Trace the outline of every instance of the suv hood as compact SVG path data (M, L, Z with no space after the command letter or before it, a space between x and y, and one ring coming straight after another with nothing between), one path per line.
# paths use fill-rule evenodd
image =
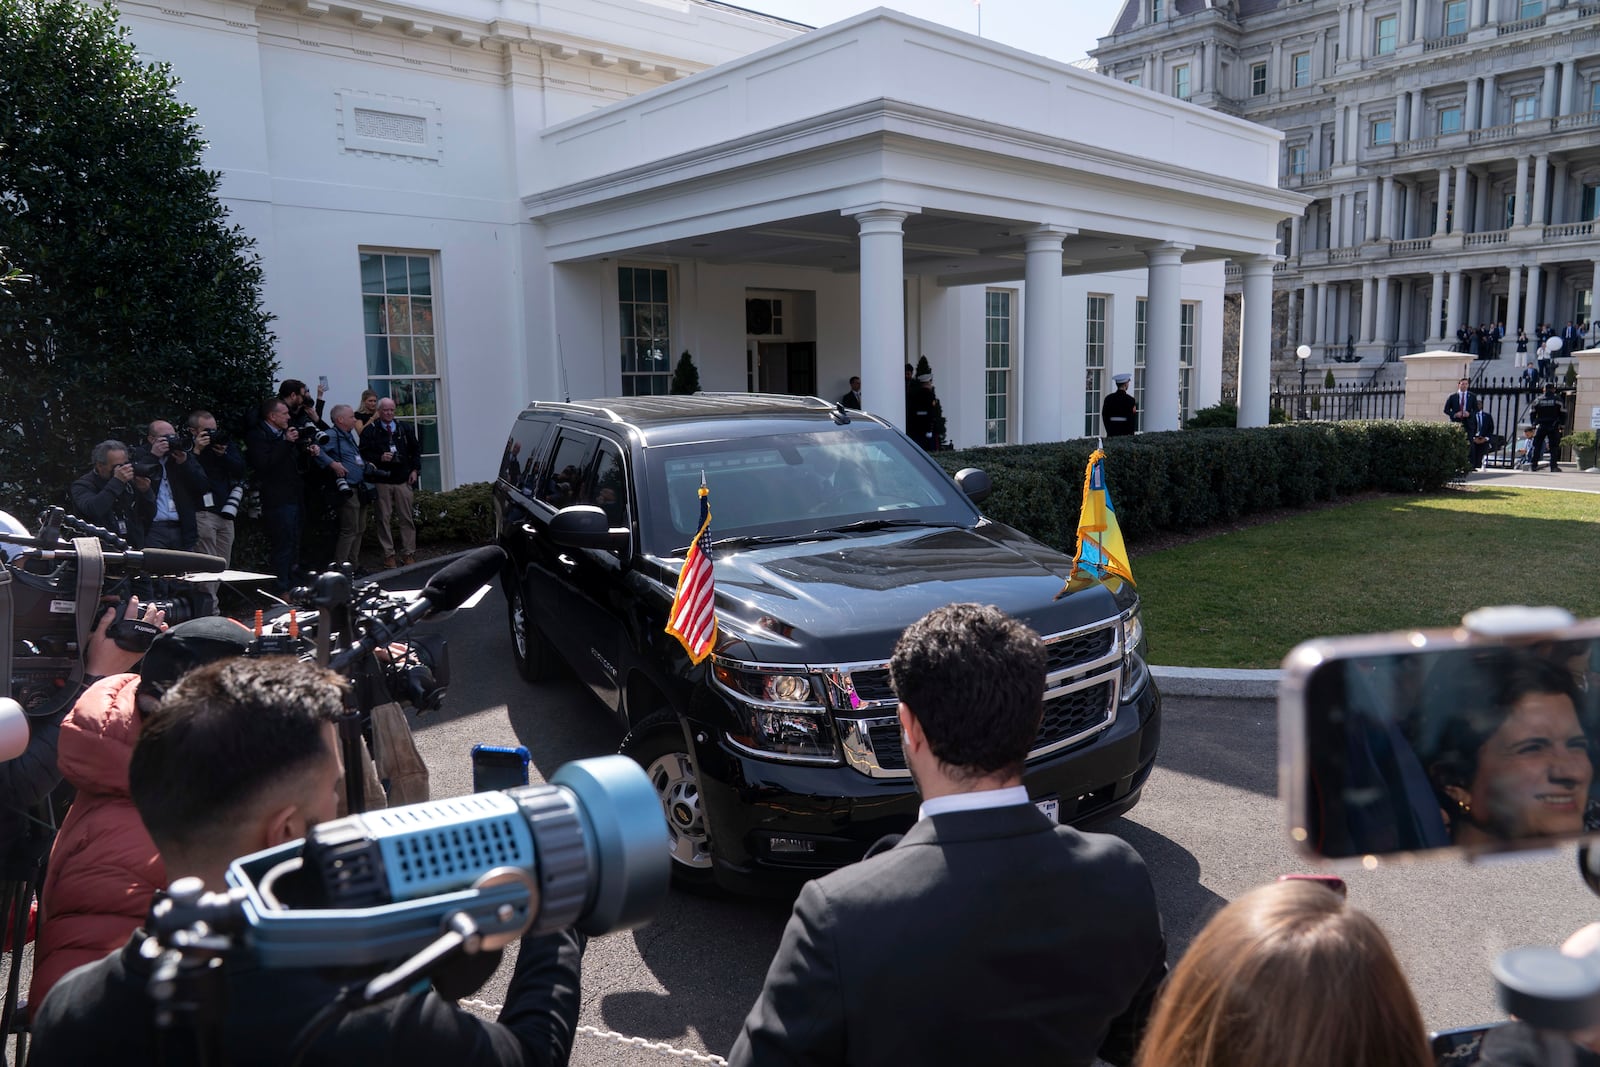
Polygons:
M1137 602L1130 587L1116 578L1108 584L1075 582L1072 594L1055 600L1071 567L1071 557L1040 544L999 523L985 521L972 528L908 529L858 534L842 539L759 547L718 553L715 560L718 607L729 637L743 637L746 648L729 648L730 654L759 661L822 663L886 660L904 628L938 606L962 602L991 603L1045 635L1110 619Z

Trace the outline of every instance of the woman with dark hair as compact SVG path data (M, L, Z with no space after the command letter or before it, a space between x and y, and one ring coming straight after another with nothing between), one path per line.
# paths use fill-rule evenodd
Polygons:
M1291 880L1268 884L1244 894L1213 917L1178 962L1162 990L1136 1061L1136 1067L1335 1067L1433 1067L1421 1014L1393 951L1375 922L1349 905L1340 893L1313 881Z
M1495 649L1473 654L1469 666L1448 658L1435 669L1442 677L1428 688L1423 707L1412 729L1412 741L1430 777L1455 844L1473 845L1582 832L1594 771L1589 740L1579 715L1580 695L1568 668L1524 650Z

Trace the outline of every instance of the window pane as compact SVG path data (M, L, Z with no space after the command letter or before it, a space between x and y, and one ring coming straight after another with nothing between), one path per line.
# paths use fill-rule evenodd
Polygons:
M383 267L381 255L370 253L361 253L360 258L361 285L363 293L381 293L383 289Z
M367 388L371 389L380 400L390 396L390 383L388 380L379 378L369 378Z
M384 297L375 295L364 295L363 300L363 310L364 332L368 334L377 334L386 332L385 328L384 307Z
M414 384L413 394L417 415L438 415L437 394L437 382L429 379L419 379ZM437 449L425 449L425 451L432 451Z
M432 454L441 452L439 445L440 438L437 418L424 418L418 419L416 428L420 449L423 454Z
M390 371L387 339L380 336L368 336L366 340L367 372L370 375L388 375Z
M426 257L408 257L410 281L410 292L414 295L431 295L431 285L430 260Z
M442 460L436 456L423 456L421 460L421 470L419 480L421 488L436 492L440 491L442 487Z
M391 337L389 340L391 373L397 375L409 375L414 373L412 356L411 341L410 337Z
M414 415L413 388L413 382L398 379L390 381L391 395L395 403L396 415L400 417L409 417Z
M417 337L412 339L412 351L414 368L413 373L421 375L432 375L438 373L437 365L434 348L435 342L432 337Z
M618 276L619 300L623 302L631 302L634 298L633 273L631 268L619 268Z
M433 333L433 322L432 301L428 298L416 298L411 301L411 318L410 333L431 337Z
M402 296L390 296L387 301L388 318L385 332L392 334L410 334L410 319L409 298Z
M650 278L650 299L658 303L666 303L668 298L667 287L667 272L663 270L653 270L649 272Z
M389 294L405 294L408 290L407 261L405 256L384 256L385 288Z

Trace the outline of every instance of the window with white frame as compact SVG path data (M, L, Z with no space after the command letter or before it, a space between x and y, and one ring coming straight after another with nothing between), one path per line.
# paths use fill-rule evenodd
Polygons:
M1311 85L1311 53L1307 51L1295 53L1291 56L1291 84L1295 89Z
M671 387L669 270L658 267L618 266L618 299L621 355L621 396L666 395Z
M1172 76L1172 92L1175 97L1181 100L1191 99L1190 67L1186 64L1173 67Z
M1142 74L1134 74L1125 79L1126 84L1136 87L1142 87Z
M1014 290L988 289L985 295L985 444L1005 444L1011 442L1009 436L1014 325L1013 318Z
M1374 28L1374 54L1379 55L1391 54L1396 50L1397 34L1397 15L1390 14L1378 17L1375 21Z
M1438 115L1438 133L1442 135L1461 132L1463 119L1463 108L1459 105L1452 105L1440 108Z
M1544 12L1544 5L1543 0L1519 0L1517 17L1519 20L1540 17Z
M1580 202L1580 221L1596 220L1600 216L1600 196L1597 196L1597 190L1600 190L1600 185L1589 183L1582 187Z
M368 388L394 401L396 421L408 424L415 433L421 455L420 487L437 491L443 488L442 380L439 342L435 330L435 271L437 252L362 251L359 255Z
M1163 0L1150 0L1150 17L1152 22L1158 22L1163 21L1164 17L1165 6Z
M1515 95L1512 99L1512 122L1517 123L1534 120L1538 117L1539 102L1537 94L1533 93Z
M1447 0L1444 6L1442 28L1444 36L1452 36L1463 34L1467 31L1467 0Z
M1591 85L1590 100L1589 108L1591 111L1600 110L1600 81L1597 81Z
M1108 299L1105 295L1089 295L1086 299L1085 328L1085 387L1084 391L1085 411L1084 434L1092 436L1099 432L1100 407L1104 394L1104 384L1106 349L1106 319Z
M1393 138L1393 122L1391 118L1375 119L1371 124L1371 138L1370 143L1375 146L1392 144Z
M1516 196L1514 192L1506 195L1505 199L1504 218L1503 227L1508 229L1516 224Z
M1264 96L1267 92L1267 75L1268 67L1265 62L1254 63L1250 68L1250 96L1255 97Z
M1180 427L1193 414L1192 401L1192 389L1196 347L1197 303L1184 301L1181 305L1179 346Z
M1307 172L1308 160L1308 145L1301 144L1288 146L1288 172L1292 175L1302 175Z
M1147 348L1147 298L1137 298L1135 308L1133 393L1137 410L1136 429L1143 430L1146 362Z

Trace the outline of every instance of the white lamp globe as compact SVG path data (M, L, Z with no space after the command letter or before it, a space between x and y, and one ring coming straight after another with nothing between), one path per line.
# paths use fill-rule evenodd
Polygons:
M1552 336L1547 340L1546 345L1547 350L1552 353L1559 351L1563 347L1563 342L1561 338Z

